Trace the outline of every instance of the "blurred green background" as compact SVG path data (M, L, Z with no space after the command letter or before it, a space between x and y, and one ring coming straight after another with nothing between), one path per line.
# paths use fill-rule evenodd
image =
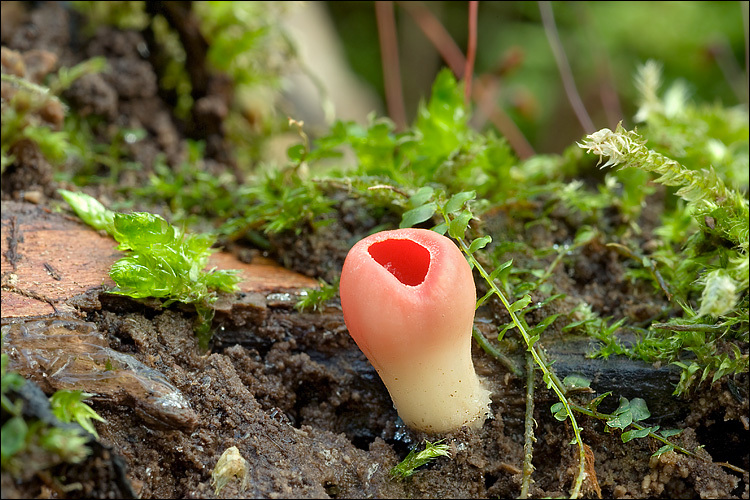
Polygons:
M639 65L651 58L663 63L665 84L684 79L695 101L727 105L747 104L747 26L748 2L712 2L551 2L555 22L581 98L596 127L614 127L621 118L629 128L637 106L633 78ZM558 152L585 133L570 106L541 18L539 2L479 2L475 78L495 82L499 89L495 101L512 119L537 153ZM326 3L351 67L384 99L383 75L374 2L337 1ZM413 119L420 98L426 97L436 74L444 62L415 20L413 3L393 2L405 107L409 123ZM468 2L420 2L441 23L465 54L468 31Z

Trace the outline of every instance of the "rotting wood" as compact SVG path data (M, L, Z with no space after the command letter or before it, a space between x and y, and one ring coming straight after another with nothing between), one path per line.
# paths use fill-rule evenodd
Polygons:
M2 319L42 317L76 313L74 298L93 291L111 288L114 284L108 274L110 266L124 254L116 249L117 243L111 238L94 230L72 217L33 204L3 201L2 206L1 267L2 277ZM209 259L209 268L238 269L242 278L239 289L245 294L269 294L275 292L292 292L319 285L313 279L283 268L268 260L248 264L225 252L217 252ZM242 301L238 299L239 308Z
M153 425L169 428L178 428L192 431L198 424L198 417L183 394L159 371L146 365L131 355L111 349L104 335L97 330L95 324L76 320L44 319L3 325L4 349L10 358L8 368L35 382L48 394L60 389L85 391L98 399L133 407L136 413Z

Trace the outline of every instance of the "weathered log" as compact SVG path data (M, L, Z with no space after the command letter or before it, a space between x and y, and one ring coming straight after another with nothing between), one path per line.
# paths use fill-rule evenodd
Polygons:
M51 317L63 314L74 314L83 295L100 293L115 286L108 273L114 262L124 255L116 249L117 244L113 239L92 229L73 217L32 204L4 201L2 205L1 269L2 273L2 319ZM248 265L227 252L217 252L210 257L209 266L221 269L239 269L241 278L240 289L245 296L238 296L237 309L246 308L245 295L261 294L265 295L277 292L292 292L319 285L315 280L283 268L266 259L257 259ZM221 308L225 314L233 309L232 301L228 304L224 301Z

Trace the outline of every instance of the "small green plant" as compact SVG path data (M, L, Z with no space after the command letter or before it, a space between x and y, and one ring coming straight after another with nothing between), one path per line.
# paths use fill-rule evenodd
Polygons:
M256 185L248 189L247 197L254 200L253 204L246 207L241 217L228 221L222 231L229 233L236 232L241 233L260 230L264 233L278 233L291 230L299 234L308 223L313 229L331 222L334 201L327 197L319 185L298 174L299 166L284 168L265 173Z
M336 296L338 292L338 281L330 284L323 280L319 280L321 285L317 288L310 288L302 291L302 297L296 302L294 307L300 312L311 309L315 311L322 309L325 303Z
M391 477L399 479L404 479L416 473L416 469L434 460L439 457L451 457L448 444L442 443L442 439L434 443L424 440L425 449L417 453L416 448L411 450L405 458L405 459L391 469L390 473Z
M1 375L2 385L1 392L3 420L0 449L0 459L2 468L16 477L25 476L61 462L78 463L90 455L90 450L86 445L88 438L74 428L58 428L37 419L27 419L23 413L23 401L19 398L14 401L9 394L11 390L20 390L27 382L19 373L7 371L9 360L7 353L1 354Z
M61 421L67 423L75 421L84 429L88 432L92 434L98 439L98 434L93 424L92 420L96 420L105 423L105 419L100 416L89 406L84 401L94 395L80 390L57 390L50 398L50 402L53 414Z
M620 347L610 331L598 336L609 352L623 353L646 360L674 363L684 371L675 393L680 394L688 390L694 382L703 382L713 373L713 382L720 375L740 373L748 371L748 355L742 355L734 344L721 349L722 344L733 341L748 342L748 256L750 230L747 199L742 193L726 186L714 169L691 170L674 160L648 148L645 139L634 131L627 131L620 124L615 131L604 129L586 137L580 146L609 160L602 166L631 167L660 175L654 182L679 187L675 194L686 202L678 211L690 214L694 223L692 232L678 237L668 224L658 232L685 246L678 253L666 244L652 259L643 260L653 268L651 274L633 274L656 281L683 313L666 322L652 324L640 341L631 348ZM697 359L687 362L682 359L687 350ZM691 306L695 302L701 303L698 312ZM668 277L665 283L661 275ZM667 223L675 220L674 215Z
M159 71L159 88L174 95L175 103L173 110L177 117L188 121L195 105L194 95L206 93L206 80L219 76L222 81L227 77L231 80L233 99L223 124L224 131L230 139L229 143L240 146L234 152L240 165L254 166L262 150L263 140L281 127L282 118L275 113L274 106L280 95L281 77L295 62L294 48L278 20L288 7L282 2L196 2L176 7L197 29L188 48L167 15L162 14L168 7L152 5L142 1L120 1L106 2L76 1L71 3L72 7L85 15L88 22L84 29L93 32L101 25L113 25L121 29L152 32L156 42L150 48L163 61ZM193 44L205 44L205 58L189 53ZM202 65L200 69L187 67L191 62Z
M170 214L169 219L174 223L185 223L192 227L198 223L200 218L206 218L222 220L234 215L240 210L247 195L245 187L237 188L235 176L227 171L214 175L199 168L203 164L204 142L187 140L187 159L177 166L169 167L162 156L157 157L148 184L135 190L136 195L152 203L169 206Z
M671 442L667 439L681 433L681 430L660 430L660 426L645 427L642 422L650 417L650 412L645 401L641 398L634 398L630 400L621 396L619 402L618 408L609 415L598 411L598 407L606 397L611 396L611 391L598 396L584 406L571 402L570 406L574 411L605 421L608 432L615 428L622 431L621 438L623 443L639 438L651 437L663 443L661 448L654 452L652 456L658 456L669 451L677 450L687 455L696 456L694 453ZM570 392L589 388L590 380L579 376L570 376L565 378L563 382ZM557 420L563 421L567 419L567 413L562 403L556 403L551 406L550 411ZM628 427L634 427L628 431Z
M129 159L126 143L132 143L143 137L147 133L143 129L132 130L119 127L102 127L103 117L95 115L83 116L71 112L62 99L63 92L84 75L102 72L108 69L104 57L94 57L71 67L62 67L56 72L48 76L46 85L39 85L18 76L2 73L3 82L14 89L9 99L4 100L2 107L2 171L15 162L12 153L14 146L23 139L33 141L55 170L55 179L69 179L81 185L100 180L99 172L104 165L109 172L109 181L116 182L122 169L138 169L139 164ZM106 135L106 140L101 140L100 134Z
M120 243L118 249L129 253L115 263L109 273L118 287L110 292L136 298L154 297L166 300L161 304L165 307L175 302L180 302L193 305L198 315L195 330L201 347L206 350L212 335L210 328L214 313L213 304L218 298L217 292L235 292L240 279L233 270L205 270L216 237L208 234L188 234L170 224L158 215L142 212L126 214L109 211L93 197L60 189L60 193L82 220L96 229L106 231Z

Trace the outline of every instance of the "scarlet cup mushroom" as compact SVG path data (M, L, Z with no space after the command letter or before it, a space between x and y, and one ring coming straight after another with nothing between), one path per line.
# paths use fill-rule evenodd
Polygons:
M349 252L344 263L340 281L340 294L344 317L349 333L377 371L387 388L400 417L411 428L431 433L447 432L464 426L477 427L482 425L489 411L489 391L482 387L471 360L471 336L475 308L476 292L471 270L461 252L451 240L433 231L421 229L400 229L380 232L360 240Z

